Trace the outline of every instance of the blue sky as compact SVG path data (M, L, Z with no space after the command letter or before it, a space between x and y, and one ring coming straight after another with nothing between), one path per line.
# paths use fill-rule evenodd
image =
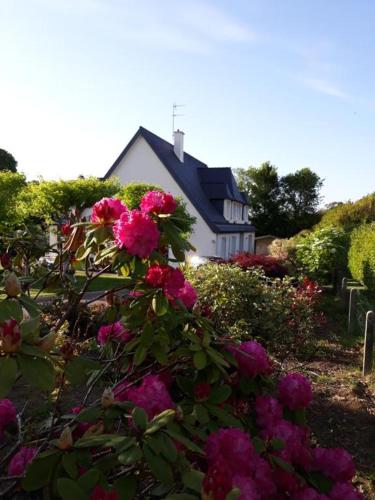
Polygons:
M268 160L278 167L281 174L308 166L325 178L325 202L359 198L375 189L375 3L371 0L231 0L192 0L188 2L161 0L0 0L0 147L12 152L28 178L72 178L78 175L103 175L141 124L170 141L172 102L186 104L175 124L185 132L186 150L211 166L247 167Z

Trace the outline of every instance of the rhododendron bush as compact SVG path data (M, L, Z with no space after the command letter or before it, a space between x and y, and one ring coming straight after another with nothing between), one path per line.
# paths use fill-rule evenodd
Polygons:
M0 304L0 434L2 450L0 492L12 498L16 491L41 492L44 498L97 499L166 498L170 500L291 499L358 499L362 497L351 484L355 472L351 457L345 450L313 447L305 413L312 398L311 384L303 375L293 373L277 376L273 363L263 346L255 340L240 342L217 334L210 319L211 312L199 304L196 290L177 266L191 248L179 229L181 221L174 211L176 206L172 197L153 192L146 195L138 208L130 210L119 201L108 199L100 200L93 208L91 221L77 225L67 237L71 243L60 257L61 262L72 254L83 262L94 256L95 262L124 277L121 286L127 293L123 298L113 301L97 334L96 349L83 351L74 334L61 332L64 316L47 331L40 332L40 310L37 304L18 289L5 286L6 297ZM41 425L24 418L23 408L16 409L13 400L14 388L23 384L32 384L55 400L49 418ZM73 387L81 388L80 403L63 411Z

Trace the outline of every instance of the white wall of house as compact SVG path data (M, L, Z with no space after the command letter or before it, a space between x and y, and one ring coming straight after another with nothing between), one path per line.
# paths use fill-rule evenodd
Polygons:
M191 244L197 249L196 254L203 256L211 256L216 254L216 242L217 238L200 215L194 206L158 158L146 141L142 137L138 137L130 149L111 175L119 178L121 184L126 184L133 181L149 183L158 185L175 196L180 196L186 201L188 210L190 214L196 217L197 221L193 229L193 233L190 239ZM181 168L186 168L182 162Z

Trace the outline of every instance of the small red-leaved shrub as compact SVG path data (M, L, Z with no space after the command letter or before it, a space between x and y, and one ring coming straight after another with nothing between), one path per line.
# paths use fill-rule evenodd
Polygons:
M231 263L235 263L244 269L250 269L248 268L258 267L264 270L266 277L275 277L282 278L288 275L288 271L284 265L282 264L280 260L274 257L263 255L259 255L245 252L241 252L232 257L230 260Z

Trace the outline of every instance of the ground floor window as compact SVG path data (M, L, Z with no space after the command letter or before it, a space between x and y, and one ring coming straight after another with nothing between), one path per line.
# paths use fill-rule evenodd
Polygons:
M224 259L227 259L239 252L247 252L254 253L254 233L242 233L240 234L229 234L219 235L217 238L217 256Z

